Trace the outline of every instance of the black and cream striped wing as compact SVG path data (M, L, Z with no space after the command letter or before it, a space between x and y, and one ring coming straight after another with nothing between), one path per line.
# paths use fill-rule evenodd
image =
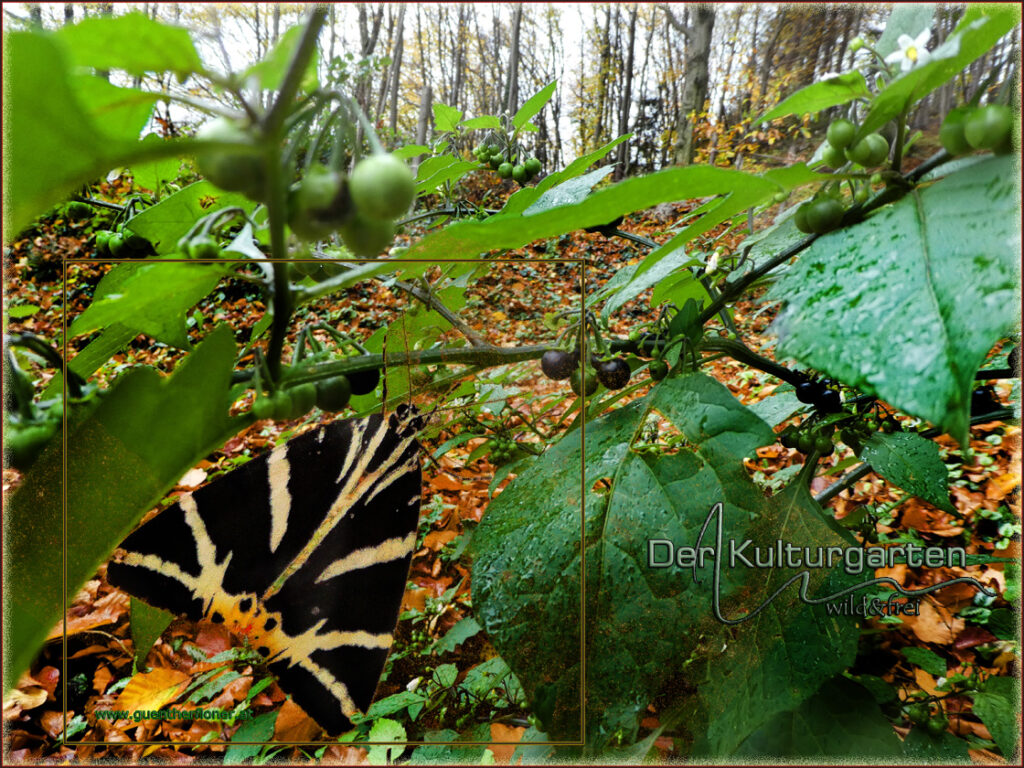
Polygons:
M371 701L391 643L416 538L421 484L417 444L410 429L378 416L337 421L301 436L248 463L166 509L128 536L107 571L108 581L147 602L197 620L206 617L245 635L264 657L284 690L331 735L347 730L351 715L365 710Z

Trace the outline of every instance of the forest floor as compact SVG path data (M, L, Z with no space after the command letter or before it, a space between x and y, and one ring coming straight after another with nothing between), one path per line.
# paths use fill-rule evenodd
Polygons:
M138 673L129 624L130 598L106 583L103 567L73 599L64 624L53 628L44 650L3 706L7 762L92 762L103 759L188 763L213 757L229 747L204 742L230 739L234 728L212 722L95 720L95 711L112 708L131 679L155 689L200 677L223 681L200 698L204 707L278 713L271 735L278 741L308 741L320 730L273 682L239 657L218 665L207 660L240 644L220 625L175 620L146 657L151 673ZM534 425L542 432L553 432L571 403L565 384L544 378L535 362L519 365L501 393L508 406L502 417L482 408L444 413L424 442L424 456L470 429L480 433L424 464L421 533L392 653L377 699L397 694L445 664L457 667L456 687L498 654L472 620L470 567L464 553L474 527L507 479L490 488L499 470L486 446L521 431L517 413L545 413ZM868 474L829 501L838 520L872 509L878 535L913 534L927 542L962 537L969 552L1020 558L1020 537L999 532L1002 522L1019 523L1020 431L1016 425L993 421L972 428L969 460L949 437L938 438L959 513L948 514ZM537 343L544 337L543 314L579 303L579 268L542 261L550 255L588 259L588 291L600 286L624 265L644 255L628 240L578 232L549 245L547 253L531 248L500 254L514 260L494 263L470 287L471 300L460 316L495 345ZM904 700L918 690L933 694L941 681L906 659L905 648L925 648L949 660L948 677L974 668L1000 675L1013 674L1017 661L1010 644L1000 642L984 622L967 620L959 614L975 597L971 589L946 588L924 600L920 616L874 622L875 632L864 632L855 674L877 676L896 687ZM62 333L61 273L63 261L90 256L87 231L78 225L50 218L5 250L5 295L9 331L26 330L52 340ZM483 741L518 742L530 725L520 689L508 679L479 699L459 695L406 726L410 740L428 734L471 734ZM165 500L197 487L282 440L332 417L316 411L297 422L256 422L187 475ZM335 301L312 308L305 320L329 319L337 328L363 338L407 308L407 299L378 283L349 292L343 302L356 310L339 317ZM722 357L705 368L747 406L770 395L780 380ZM227 284L198 307L203 319L230 322L240 333L251 328L263 309L248 295ZM805 457L777 443L760 449L747 470L768 493L792 479ZM771 357L773 308L755 298L737 305L734 319L740 337L752 348ZM105 381L123 366L142 363L169 372L180 355L141 336L101 371ZM373 749L334 742L320 747L282 747L276 758L359 764L374 761ZM108 264L69 265L66 281L69 317L84 309ZM659 241L682 209L666 207L625 219L621 229ZM951 732L983 741L991 737L961 696L945 698ZM914 570L898 565L885 573L912 589L965 574L955 569ZM857 462L841 443L810 490L821 492ZM619 312L611 332L625 336L635 318L647 315L646 296ZM681 745L665 734L654 743L662 759L682 757ZM1006 587L1006 576L1000 567L988 566L974 577ZM490 747L497 763L513 760L514 744ZM16 470L4 469L3 491L8 494L21 480ZM660 726L656 704L641 723L646 734ZM975 748L976 760L999 762L997 755ZM1011 394L1006 383L996 383L997 396L1005 403ZM465 759L473 763L483 753L466 748ZM205 326L197 321L190 334L198 338ZM113 199L125 190L107 189Z

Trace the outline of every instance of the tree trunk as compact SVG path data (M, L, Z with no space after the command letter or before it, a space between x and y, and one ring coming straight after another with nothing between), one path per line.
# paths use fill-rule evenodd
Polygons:
M429 84L424 83L420 95L420 107L417 126L416 139L416 143L422 145L426 144L429 119L432 112L432 89ZM416 172L420 163L420 155L413 160L413 168Z
M74 23L74 4L70 3L64 3L64 25L66 26L70 25Z
M678 21L665 6L661 6L672 24L687 36L687 51L682 98L677 116L677 141L673 153L673 162L677 165L689 165L692 161L695 149L694 134L694 124L707 99L709 78L709 62L713 28L715 17L713 8L708 6L698 6L694 10L692 27Z
M635 38L638 9L635 3L632 7L629 21L627 46L625 66L622 74L623 86L621 97L619 115L618 136L623 135L628 132L632 93ZM617 148L617 164L614 174L614 180L621 180L626 174L628 170L629 150L630 142L621 142Z
M397 131L397 122L399 91L399 85L404 47L403 37L404 29L404 19L407 5L402 4L400 8L394 50L394 55L391 68L391 79L389 125L392 146L395 146Z
M522 4L516 4L512 26L512 37L510 47L510 61L505 99L505 106L507 114L511 116L517 111L518 99L518 80L519 44L522 15Z

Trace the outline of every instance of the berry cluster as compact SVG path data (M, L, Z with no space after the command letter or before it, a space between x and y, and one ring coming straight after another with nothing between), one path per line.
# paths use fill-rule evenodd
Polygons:
M545 376L553 380L562 380L569 379L572 391L578 396L588 396L595 393L599 384L610 390L618 390L627 386L631 376L631 370L626 360L621 357L602 358L596 355L591 355L588 366L580 365L579 349L569 352L558 349L545 351L541 359L541 368Z
M541 170L542 166L540 160L535 157L523 158L522 153L509 148L503 149L497 145L484 143L477 147L473 153L477 160L495 170L502 179L512 179L522 185L533 179Z

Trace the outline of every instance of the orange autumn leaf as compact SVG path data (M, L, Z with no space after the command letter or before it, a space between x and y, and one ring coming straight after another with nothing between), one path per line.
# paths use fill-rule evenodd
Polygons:
M320 733L321 729L314 720L307 715L301 708L290 699L287 699L278 712L274 728L274 739L278 741L307 741Z
M491 723L490 728L491 739L495 742L520 742L525 728L508 726L500 723ZM516 747L515 743L502 744L494 743L489 746L498 764L509 764Z
M95 602L93 610L81 615L72 616L66 619L67 632L69 636L90 630L100 626L115 623L128 611L129 603L129 598L127 594L119 591L115 591L106 595ZM64 630L64 621L56 625L47 636L47 641L54 640L62 637Z
M182 671L166 668L158 668L151 671L135 675L121 692L113 708L123 710L158 710L177 698L185 688L190 677Z
M985 495L987 499L998 501L1003 499L1020 485L1021 478L1019 472L1008 472L992 478L988 480L985 490Z

